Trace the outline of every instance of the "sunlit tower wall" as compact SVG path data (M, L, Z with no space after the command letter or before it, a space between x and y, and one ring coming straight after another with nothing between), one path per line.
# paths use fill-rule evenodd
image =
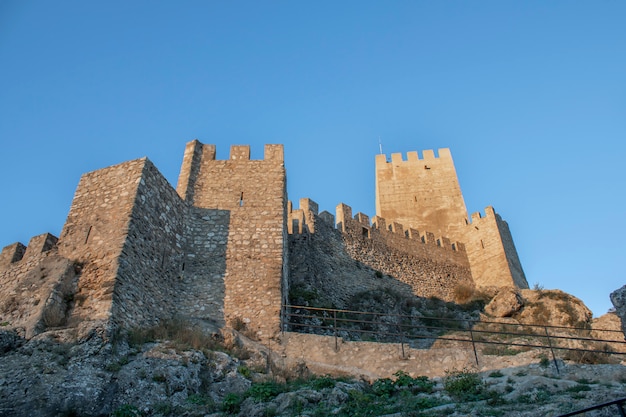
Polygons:
M224 301L223 314L225 322L232 325L244 324L261 339L276 336L280 330L280 312L287 293L287 213L286 176L284 164L284 151L282 145L265 145L263 160L250 160L250 146L231 146L229 160L216 160L216 149L214 145L205 145L196 140L187 144L177 188L178 194L195 208L225 213L223 218L227 219L224 276ZM189 255L201 255L203 249L196 233L194 244L188 245Z
M433 150L423 150L423 157L419 158L417 152L408 152L406 161L399 152L391 155L391 161L383 154L376 155L376 215L384 218L388 221L400 223L406 228L414 228L422 233L430 232L465 244L473 280L477 286L516 286L522 288L529 288L507 223L489 206L483 219L478 213L469 217L466 208L451 154L449 148L438 149L438 157Z
M444 236L458 239L459 234L466 224L467 213L450 150L446 148L439 149L437 158L433 150L423 150L423 158L420 159L417 152L408 152L406 161L402 157L402 153L391 154L391 161L387 161L386 155L380 154L376 156L376 215L401 224L406 228L410 227L422 231L429 231L438 236Z

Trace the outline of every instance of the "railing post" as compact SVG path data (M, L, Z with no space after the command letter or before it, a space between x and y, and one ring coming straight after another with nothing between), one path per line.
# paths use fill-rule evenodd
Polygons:
M476 365L479 366L479 364L476 347L472 329L471 330L471 326L469 330L470 333L473 350L475 357Z
M554 364L557 371L557 374L560 374L560 372L556 358L549 334L548 329L545 325L544 327L545 333L547 337L548 345L550 349L553 359Z

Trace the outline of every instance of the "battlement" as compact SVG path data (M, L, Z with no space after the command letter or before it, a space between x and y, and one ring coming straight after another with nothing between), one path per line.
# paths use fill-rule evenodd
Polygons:
M373 230L377 231L383 236L387 236L392 235L404 238L417 244L423 244L438 247L445 250L458 251L464 252L465 248L464 244L460 242L454 241L447 237L443 236L438 236L431 232L425 231L421 232L416 229L405 226L397 222L388 222L385 218L375 215L371 222L368 216L359 212L352 217L352 208L344 203L340 203L336 208L336 223L339 230L345 232L353 224L362 226L362 235L371 239Z
M5 267L11 264L19 261L23 258L26 251L26 246L19 242L15 242L15 243L5 246L2 250L0 254L0 268Z
M58 240L57 237L49 233L45 233L31 238L27 246L25 246L19 242L14 243L3 248L0 254L0 267L5 267L12 264L48 251L55 247Z
M405 160L402 153L392 153L390 162L387 158L386 154L380 154L376 155L376 164L383 163L389 163L397 165L403 163L414 163L412 164L434 161L452 161L452 157L449 148L439 148L436 156L434 150L423 150L421 159L417 151L407 152Z
M313 233L315 230L315 218L318 214L319 207L317 203L308 198L302 198L299 202L299 208L294 210L292 201L288 201L287 215L288 217L287 222L288 234L301 234L306 231Z
M469 224L472 224L483 221L486 218L500 219L500 216L496 213L494 208L491 206L487 206L485 209L485 216L484 218L480 212L476 212L472 213L470 217L465 221Z

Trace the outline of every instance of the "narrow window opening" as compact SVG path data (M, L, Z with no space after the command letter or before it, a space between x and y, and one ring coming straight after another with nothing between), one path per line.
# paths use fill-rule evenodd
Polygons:
M240 195L239 206L243 206L244 204L243 193L242 191Z
M417 198L418 197L414 196L414 201L417 202Z
M454 243L452 243L451 247L453 251L456 251L456 244Z
M421 236L420 239L422 243L426 243L426 240L424 236Z
M91 230L92 230L92 226L89 226L88 230L87 231L84 243L85 244L87 243L90 236Z
M406 238L409 238L409 232L410 231L406 230L404 232Z
M482 239L480 240L481 246L483 249L485 248L483 240Z
M441 242L440 239L437 239L436 243L438 244L436 245L440 247L441 246Z
M392 225L390 225L389 224L388 229L391 233L393 230L393 229Z
M367 228L363 227L362 230L362 235L365 237L369 237L369 230Z

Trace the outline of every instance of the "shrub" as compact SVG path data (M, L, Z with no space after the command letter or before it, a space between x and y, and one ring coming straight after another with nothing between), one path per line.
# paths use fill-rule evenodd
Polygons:
M550 365L550 361L548 357L544 354L541 354L540 357L540 361L539 365L543 368L548 368Z
M238 394L234 393L228 393L224 398L222 405L222 411L232 414L238 413L240 409L241 404L243 401L243 397Z
M473 286L466 284L459 284L453 289L454 298L457 303L463 304L468 302L472 300L475 290Z
M444 378L444 389L450 396L459 401L471 401L480 399L485 392L485 385L480 376L480 375L465 368L460 371L454 370L450 371L446 371L446 375Z
M425 376L419 376L414 378L402 371L398 371L393 375L396 377L395 384L398 387L407 387L414 393L432 393L435 383L431 381Z
M251 377L251 371L248 367L244 365L240 365L237 369L239 373L243 376L248 379Z
M336 384L337 381L329 376L324 376L322 377L316 377L311 379L308 383L308 385L312 388L316 390L318 390L326 388L334 388Z
M395 393L397 389L394 383L395 382L388 378L383 378L375 381L372 385L372 390L375 395L386 398L391 397Z
M248 391L246 392L246 396L250 397L257 401L265 402L269 401L286 390L284 386L272 381L269 382L264 382L252 385Z

